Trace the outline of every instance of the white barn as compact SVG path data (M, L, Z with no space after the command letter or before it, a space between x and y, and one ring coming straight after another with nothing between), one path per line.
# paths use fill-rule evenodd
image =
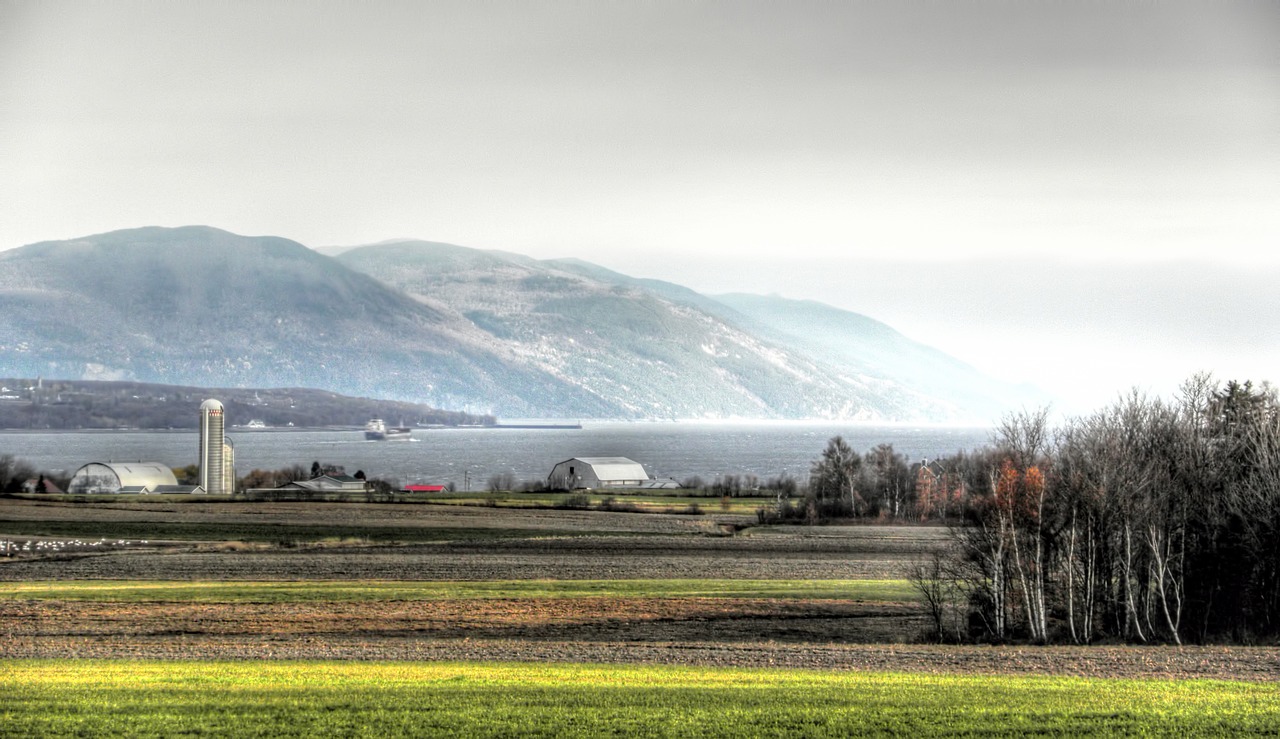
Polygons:
M593 489L613 487L642 487L650 481L650 477L641 464L627 458L619 457L589 457L587 458L573 458L556 464L548 478L548 485L554 489Z
M149 462L94 462L83 466L72 476L66 491L73 494L122 493L139 493L154 492L156 487L167 485L178 485L172 469L161 463Z

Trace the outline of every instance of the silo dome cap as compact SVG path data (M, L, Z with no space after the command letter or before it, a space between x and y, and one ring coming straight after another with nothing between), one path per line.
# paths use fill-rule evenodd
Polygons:
M213 410L222 411L224 408L222 403L215 399L208 399L203 402L200 407L201 410Z

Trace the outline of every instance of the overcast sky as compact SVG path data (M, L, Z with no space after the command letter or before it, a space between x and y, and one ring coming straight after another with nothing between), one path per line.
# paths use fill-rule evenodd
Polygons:
M1164 395L1195 370L1259 380L1280 376L1280 2L555 2L0 2L0 248L144 225L208 224L240 233L282 235L315 247L414 237L549 257L575 256L639 276L666 278L706 292L753 291L816 299L871 315L1000 377L1036 383L1061 396L1063 408L1096 407L1135 385Z

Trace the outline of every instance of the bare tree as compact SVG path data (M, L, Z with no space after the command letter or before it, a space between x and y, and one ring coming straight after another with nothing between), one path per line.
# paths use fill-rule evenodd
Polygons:
M816 520L817 516L845 511L860 516L864 511L863 499L858 492L856 486L861 459L842 437L838 435L830 439L820 458L812 464L809 490L816 503L814 515L809 517Z
M918 561L908 570L907 581L920 595L933 628L933 634L940 644L947 639L947 625L951 623L953 636L958 641L962 636L959 621L963 592L953 564L955 560L954 553L935 551L922 561Z

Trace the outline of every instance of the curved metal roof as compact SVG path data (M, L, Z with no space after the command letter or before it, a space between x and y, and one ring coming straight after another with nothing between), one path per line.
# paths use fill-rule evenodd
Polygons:
M575 458L559 463L557 467L566 464L575 460L591 467L597 478L603 482L610 481L636 481L649 479L649 475L640 463L623 457L585 457L583 458Z
M220 411L224 410L223 404L219 401L215 399L208 399L203 402L200 407L200 410L215 410Z
M73 476L71 483L68 487L74 491L93 492L114 492L123 487L145 487L152 490L159 485L176 485L177 481L172 470L164 464L156 462L94 462L82 466Z

